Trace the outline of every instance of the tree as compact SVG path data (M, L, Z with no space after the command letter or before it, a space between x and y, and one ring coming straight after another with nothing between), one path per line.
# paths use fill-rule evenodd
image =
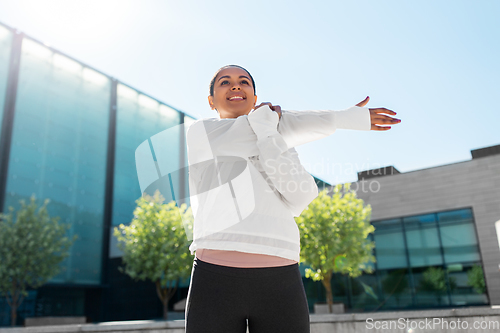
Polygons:
M13 207L9 207L10 214L0 213L1 220L0 225L0 272L0 295L5 295L7 302L11 308L11 326L15 326L18 308L28 294L26 290L29 287L34 289L38 288L60 272L59 264L69 255L68 250L78 236L74 235L72 240L64 236L70 225L58 224L59 217L49 217L46 207L50 200L46 199L42 207L36 212L37 206L35 196L32 195L30 204L26 205L24 200L20 201L22 207L17 211L16 220L13 219Z
M123 251L122 261L126 267L118 267L119 271L128 275L136 281L149 279L155 283L157 294L163 305L163 318L168 319L168 302L177 290L180 279L189 278L194 257L190 254L188 240L183 225L182 220L192 221L191 207L186 209L187 204L182 204L179 210L176 205L174 200L167 204L163 204L164 199L157 189L153 197L146 194L142 197L136 200L137 206L134 212L134 217L130 225L126 226L122 224L114 228L114 235L118 240L118 248ZM188 226L192 228L192 224Z
M370 223L371 207L363 205L363 200L356 197L356 193L350 190L350 182L344 186L344 193L340 192L342 185L338 184L333 189L333 194L330 198L326 189L320 192L317 198L315 198L296 220L300 231L300 240L301 246L300 261L305 262L312 267L305 270L306 278L310 278L314 281L321 281L326 290L326 294L330 313L332 312L333 298L331 283L332 273L347 274L354 278L360 276L362 272L373 273L373 268L368 264L376 260L372 253L375 243L367 239L368 235L376 230Z
M486 292L486 288L483 271L481 266L476 264L467 273L468 280L467 283L469 286L473 287L474 291L475 291L480 294L484 294Z
M438 303L441 304L442 297L447 291L446 278L445 271L440 267L428 267L423 273L421 278L419 282L419 290L434 293L438 298ZM457 288L456 278L448 276L448 280L450 289L452 291Z
M397 306L399 306L400 295L408 288L408 281L406 277L406 269L397 269L399 270L394 270L388 273L386 277L382 281L382 288L387 295L386 301L393 293L396 299Z

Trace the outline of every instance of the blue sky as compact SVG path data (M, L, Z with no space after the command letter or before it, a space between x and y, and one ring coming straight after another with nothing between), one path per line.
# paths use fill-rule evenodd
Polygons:
M208 84L216 69L227 64L238 64L248 69L255 78L258 102L271 102L289 110L341 110L356 104L370 95L369 108L383 107L396 111L401 122L386 132L339 130L331 136L296 148L303 165L312 174L333 184L358 180L355 172L391 165L403 173L472 159L469 150L500 144L500 111L495 103L500 95L500 1L273 1L219 1L105 0L93 1L19 0L1 0L0 5L0 21L25 33L82 62L197 118L218 117L207 105Z

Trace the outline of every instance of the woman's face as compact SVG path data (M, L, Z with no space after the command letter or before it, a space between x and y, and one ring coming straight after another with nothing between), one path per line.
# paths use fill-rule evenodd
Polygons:
M221 119L226 118L236 118L242 115L246 115L252 110L256 103L257 97L254 93L254 88L251 79L246 71L237 67L232 67L222 70L216 77L214 85L214 96L208 96L210 107L217 110Z

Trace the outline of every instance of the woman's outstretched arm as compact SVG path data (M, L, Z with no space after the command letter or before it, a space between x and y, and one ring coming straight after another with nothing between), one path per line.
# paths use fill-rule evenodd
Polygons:
M371 125L369 108L354 106L344 110L337 110L289 111L283 110L282 116L279 122L277 130L282 136L288 148L291 148L326 137L332 134L338 129L369 130ZM257 138L250 125L248 119L254 111L249 114L232 119L223 119L213 118L201 119L192 124L187 136L188 145L199 155L206 156L203 160L219 156L236 156L244 158L260 154L256 144Z
M263 105L267 105L273 110L279 108L280 117L277 129L282 136L288 147L291 148L329 136L339 129L387 131L392 127L388 126L382 127L377 125L393 125L399 123L399 119L393 118L389 115L396 115L394 111L384 108L370 108L364 107L368 102L369 96L366 99L352 107L342 110L320 110L300 111L282 110L277 106L273 106L269 103L262 103L251 113L232 119L223 119L213 118L201 119L192 124L187 136L188 144L197 157L203 156L202 161L217 156L234 156L246 158L260 154L256 144L257 138L250 126L248 119L253 112Z
M349 129L354 130L369 131L371 128L370 114L369 109L364 107L353 106L344 110L319 110L301 111L283 110L281 118L278 125L278 130L289 147L295 147L300 145L327 137L335 133L337 129Z

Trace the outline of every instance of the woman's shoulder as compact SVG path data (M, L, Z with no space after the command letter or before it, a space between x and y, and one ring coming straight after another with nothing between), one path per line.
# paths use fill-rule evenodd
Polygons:
M203 118L200 118L191 123L187 129L186 136L189 145L200 141L212 140L226 133L231 129L231 130L235 131L242 128L243 121L235 121L238 119Z
M245 120L241 117L235 118L224 118L222 119L217 117L212 117L210 118L201 118L196 120L190 124L188 131L192 128L197 129L203 129L208 132L218 131L222 129L227 129L235 127L234 128L241 126L240 124L244 124Z
M206 126L209 125L226 124L228 119L222 119L214 117L210 117L212 118L201 118L194 121L189 125L189 128L194 127L192 126L198 127L203 124L204 125Z

